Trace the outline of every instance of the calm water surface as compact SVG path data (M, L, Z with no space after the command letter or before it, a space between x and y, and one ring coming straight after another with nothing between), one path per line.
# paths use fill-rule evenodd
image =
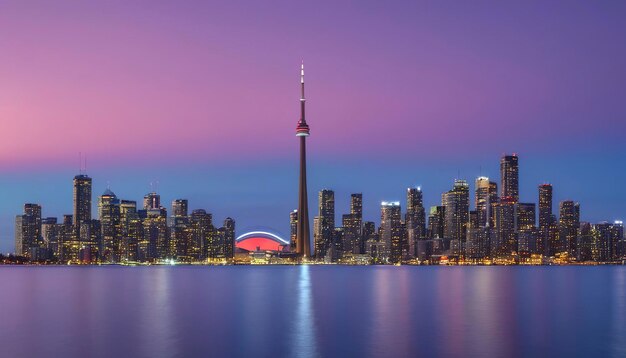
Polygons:
M388 267L300 266L163 267L0 267L0 357L217 357L221 356L300 357L453 357L464 356L487 357L546 357L563 356L626 357L626 267Z

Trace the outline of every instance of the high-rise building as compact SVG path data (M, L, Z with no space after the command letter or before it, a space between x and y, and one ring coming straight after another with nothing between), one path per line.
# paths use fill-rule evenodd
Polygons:
M48 217L42 219L42 233L43 245L48 249L53 256L59 257L59 237L60 225L58 225L56 217Z
M158 209L161 207L160 202L160 195L159 195L155 192L150 192L144 196L143 205L143 209L146 210L154 209Z
M592 261L593 257L592 253L594 249L594 238L595 230L591 224L587 222L581 222L579 232L579 240L577 261L582 261L580 262L588 261Z
M28 203L24 205L24 214L16 216L15 225L15 251L16 255L31 257L31 249L36 249L43 246L43 241L41 237L42 228L41 211L41 206L37 204Z
M542 184L538 186L539 200L539 206L538 222L539 226L538 231L540 247L538 248L541 254L549 254L550 248L549 250L550 245L549 241L551 221L553 216L552 210L553 202L553 188L551 184Z
M560 215L559 226L559 232L562 248L568 253L571 258L576 258L578 255L577 249L578 237L578 232L580 225L580 208L579 204L569 200L561 202L559 206Z
M445 210L445 206L432 206L429 211L428 228L428 235L429 239L440 239L444 237L444 232Z
M353 253L358 254L363 253L365 244L363 238L362 233L363 209L362 199L363 201L362 193L351 193L350 212L351 216L350 220L350 225L343 227L350 227L349 230L352 230L352 235L354 238L352 245L353 247Z
M381 213L380 236L381 240L385 242L386 246L390 248L390 262L395 264L401 262L402 254L402 227L401 208L399 202L381 202Z
M492 240L491 251L494 258L510 258L517 250L517 237L515 227L515 213L516 203L512 197L502 197L499 202L493 205L494 215L494 240Z
M516 219L515 225L518 237L518 252L522 255L529 257L530 254L537 253L543 253L543 247L538 240L539 236L536 227L536 207L534 203L516 203L515 211Z
M143 230L143 224L138 213L136 201L126 200L120 200L120 214L122 246L121 251L121 260L124 262L139 260L139 247L141 242L142 246L143 252L147 251L148 247Z
M188 216L188 200L186 199L177 199L173 201L172 202L172 216L177 217L184 217Z
M501 181L501 198L510 197L513 202L519 202L519 174L518 157L515 153L511 155L504 155L501 159L500 165Z
M223 230L224 228L224 239L223 243L224 247L223 251L226 259L231 259L234 257L235 237L235 221L229 217L224 220Z
M91 212L92 196L92 179L88 176L84 174L75 175L73 182L73 196L74 208L73 223L77 231L77 235L80 235L80 228L82 223L90 223L92 217Z
M425 210L423 204L423 199L422 192L420 187L407 189L407 210L405 218L409 251L409 255L413 257L416 256L417 245L417 241L426 238L426 225Z
M498 201L497 183L491 181L486 177L478 177L475 182L476 189L475 196L475 202L478 219L478 227L493 226L493 217L492 204L497 203Z
M610 250L609 254L610 260L618 260L623 257L626 253L624 250L624 230L623 221L618 220L613 223L611 227L611 237L609 249Z
M202 209L195 209L191 215L191 246L188 251L189 255L192 260L204 260L207 256L207 245L209 241L209 237L212 230L212 215L204 210Z
M333 241L335 225L335 206L334 191L327 189L319 191L318 200L318 214L315 229L314 242L316 258L320 259L324 258Z
M461 248L466 239L467 228L469 220L469 186L466 181L457 179L454 183L453 189L443 194L442 195L442 204L445 208L444 225L444 238L452 240L451 245L457 245L458 248Z
M109 189L106 189L104 193L98 198L98 208L102 239L102 246L100 250L102 261L109 262L121 262L122 236L122 228L120 206L120 202L116 195Z
M298 136L300 141L300 164L299 187L298 213L297 225L296 252L302 257L307 258L311 257L309 220L308 209L308 202L306 172L306 139L309 135L310 131L309 127L305 119L305 106L304 83L304 66L302 63L301 72L301 97L300 102L301 106L301 115L296 128L296 136Z

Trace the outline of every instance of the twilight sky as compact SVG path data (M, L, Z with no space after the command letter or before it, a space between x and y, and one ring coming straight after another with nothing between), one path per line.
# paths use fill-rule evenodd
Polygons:
M299 114L299 64L306 61L307 119L312 129L309 139L309 181L310 213L317 214L317 191L326 187L336 190L337 215L347 212L350 192L364 192L365 219L379 221L380 200L405 200L406 186L422 185L427 206L436 205L458 175L472 182L480 173L499 181L499 156L508 151L520 155L521 200L536 202L538 183L551 182L555 187L555 202L568 198L580 202L583 221L626 219L626 1L481 2L351 1L224 1L3 1L0 9L0 252L13 251L13 223L24 202L42 203L45 217L72 213L72 178L78 171L78 152L87 153L88 174L94 178L94 204L108 184L119 197L139 201L155 181L168 209L174 198L188 198L192 209L205 207L219 224L227 215L236 219L238 234L249 228L269 227L287 236L289 211L297 206L298 143L294 131Z

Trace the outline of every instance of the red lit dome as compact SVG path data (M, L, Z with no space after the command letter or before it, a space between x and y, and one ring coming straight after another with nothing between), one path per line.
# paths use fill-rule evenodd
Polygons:
M236 247L242 249L249 251L282 251L283 247L289 244L287 241L272 233L260 231L254 231L243 234L236 239Z

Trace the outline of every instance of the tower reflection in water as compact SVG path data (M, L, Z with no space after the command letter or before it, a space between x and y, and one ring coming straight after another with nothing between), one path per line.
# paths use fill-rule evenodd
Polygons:
M293 322L293 327L292 331L294 335L291 348L291 356L298 357L314 357L319 355L317 348L317 341L315 325L315 316L313 306L311 283L310 274L308 265L300 265L299 270L297 297L297 307L295 307L295 318Z

